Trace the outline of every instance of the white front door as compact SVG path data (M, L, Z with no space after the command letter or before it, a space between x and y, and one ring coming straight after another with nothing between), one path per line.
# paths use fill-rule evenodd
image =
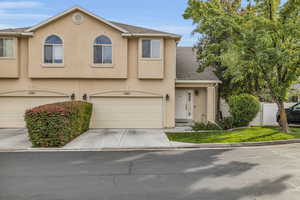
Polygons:
M193 90L176 90L176 119L181 120L192 120L193 118Z

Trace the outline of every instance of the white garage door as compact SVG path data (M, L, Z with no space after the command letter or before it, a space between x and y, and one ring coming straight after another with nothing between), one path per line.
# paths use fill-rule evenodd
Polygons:
M94 128L163 128L163 109L162 98L122 98L124 97L116 98L94 97L90 97L90 101L92 102L94 107L92 120L91 127Z
M25 127L24 115L26 110L40 105L51 103L65 101L69 99L66 97L20 97L16 96L12 97L7 97L3 96L1 97L0 98L0 127L3 128L20 128Z

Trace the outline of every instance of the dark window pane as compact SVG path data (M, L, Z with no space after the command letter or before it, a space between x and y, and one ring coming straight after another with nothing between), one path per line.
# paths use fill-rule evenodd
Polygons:
M97 38L96 37L95 44L112 44L110 39L108 37L104 36L101 36Z
M62 63L62 59L54 59L54 63Z
M3 39L0 39L0 57L4 57L4 44Z
M103 46L103 63L112 63L112 47L110 46Z
M53 47L50 45L45 45L44 48L44 63L52 63L53 59Z
M94 46L94 63L102 63L102 46Z
M46 39L46 43L49 44L63 44L62 40L57 36L56 35L52 35L50 36Z
M151 41L149 40L143 40L142 43L142 57L145 58L150 58L151 56Z

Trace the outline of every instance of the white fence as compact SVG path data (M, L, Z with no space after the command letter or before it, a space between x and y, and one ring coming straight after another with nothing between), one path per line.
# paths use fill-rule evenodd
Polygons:
M249 124L252 126L274 126L279 124L276 121L276 116L278 109L276 104L275 103L271 103L261 102L261 107L259 112L252 122ZM220 109L220 110L225 118L226 117L230 115L229 112L229 107L227 103L223 100L221 100ZM297 103L285 103L285 108L291 107L292 106L296 104Z

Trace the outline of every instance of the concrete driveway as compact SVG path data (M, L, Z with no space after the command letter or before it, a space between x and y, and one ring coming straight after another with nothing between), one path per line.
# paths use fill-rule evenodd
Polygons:
M169 141L167 137L162 129L91 129L66 145L62 149L80 149L103 148L133 147L168 147L172 145ZM26 149L31 148L31 143L28 138L28 134L26 129L0 129L0 150L13 149Z
M91 129L68 144L64 148L69 149L78 148L97 148L131 147L168 147L171 145L167 137L164 133L164 129Z
M31 147L31 143L28 138L28 134L26 129L0 129L0 149L24 149L29 148Z

